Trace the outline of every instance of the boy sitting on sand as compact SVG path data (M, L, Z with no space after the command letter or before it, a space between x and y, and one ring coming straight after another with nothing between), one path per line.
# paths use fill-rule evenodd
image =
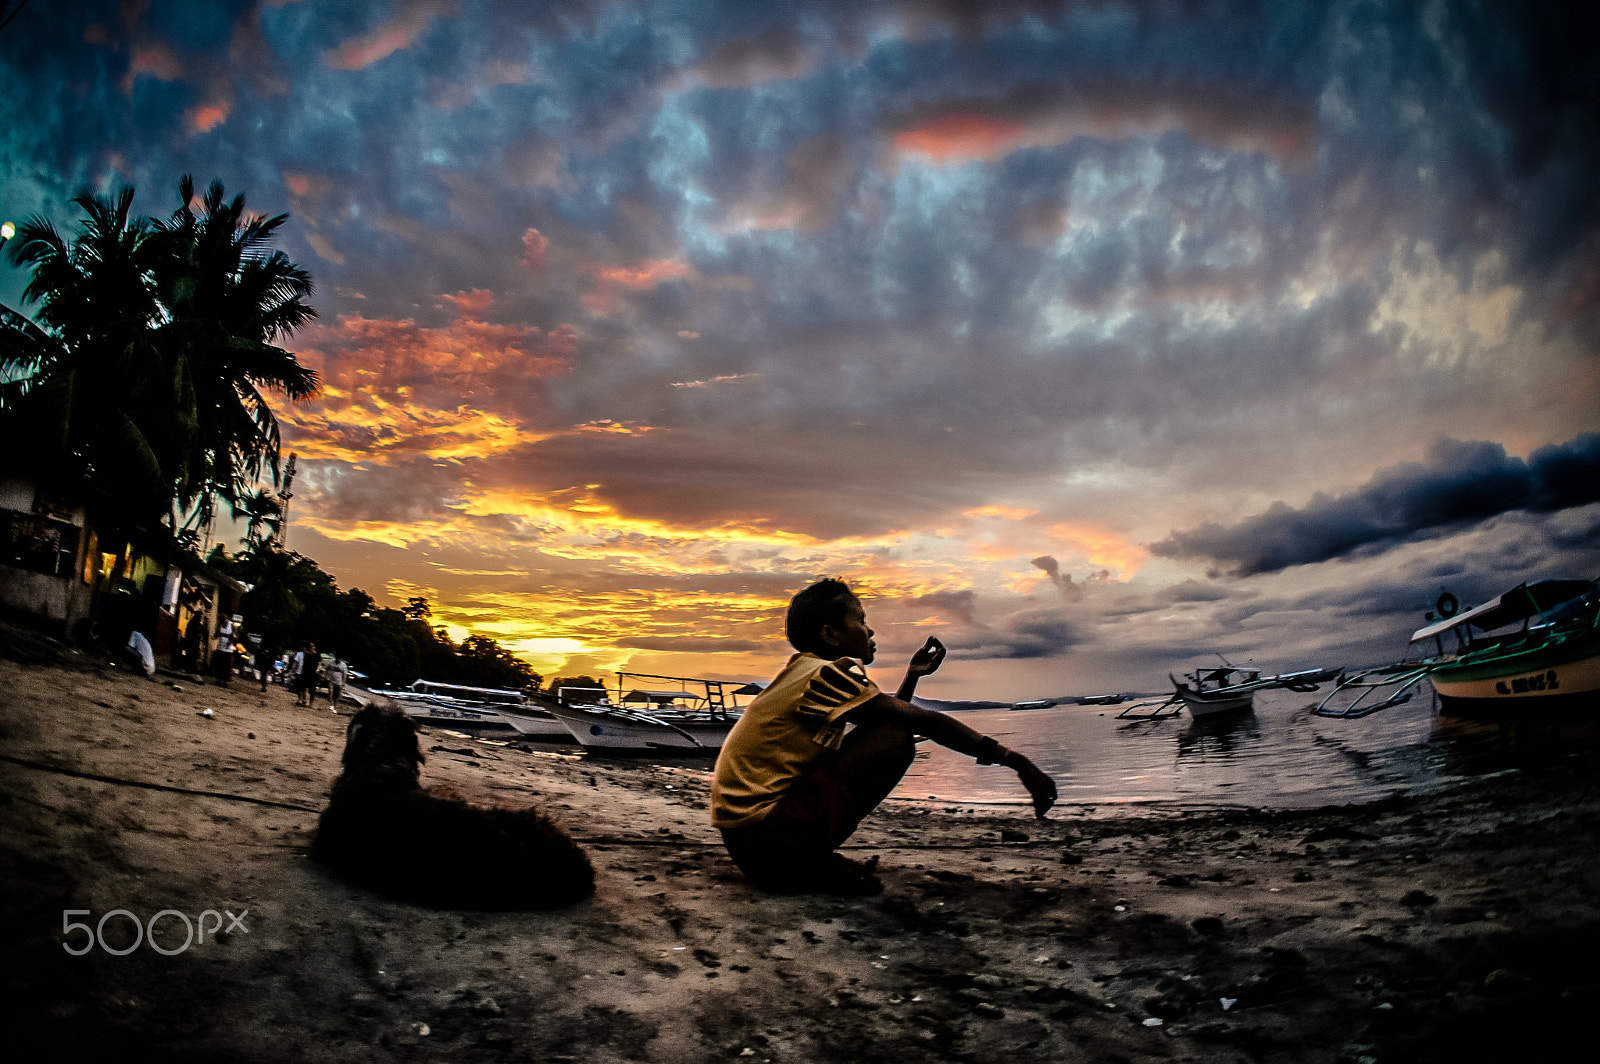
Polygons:
M899 782L913 761L916 736L923 736L986 764L1002 764L1016 772L1032 797L1036 815L1042 818L1056 800L1056 785L1026 757L977 732L950 715L913 706L910 701L919 678L937 671L946 649L933 637L914 655L895 697L882 693L864 671L875 657L875 644L860 600L841 579L825 579L801 591L790 601L785 634L798 652L744 712L719 752L712 789L712 822L720 829L731 858L756 885L772 891L860 895L881 892L874 861L862 866L834 852Z

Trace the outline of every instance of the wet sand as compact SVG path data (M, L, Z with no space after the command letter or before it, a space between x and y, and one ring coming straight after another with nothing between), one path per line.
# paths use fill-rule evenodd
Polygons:
M345 716L297 707L287 690L148 679L54 651L14 632L1 640L0 689L0 834L5 1031L18 1060L82 1049L107 1059L289 1061L1146 1061L1463 1062L1533 1056L1584 1037L1598 982L1591 961L1600 938L1600 787L1590 763L1500 774L1442 794L1295 813L1120 814L1066 807L1037 822L1020 809L954 811L936 804L891 802L863 826L851 855L880 854L886 894L868 899L772 897L746 886L707 825L705 772L482 744L444 732L424 732L424 779L482 803L537 804L584 841L598 873L594 898L556 913L480 913L427 910L356 888L306 857L343 745ZM170 913L157 922L159 937L118 956L93 943L81 927L121 908L146 923L159 912L217 913L202 944ZM105 947L131 945L132 921L118 914L104 924Z

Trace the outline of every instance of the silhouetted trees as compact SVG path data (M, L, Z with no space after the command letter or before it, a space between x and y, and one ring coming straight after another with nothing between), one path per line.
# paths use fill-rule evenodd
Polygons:
M370 595L358 588L345 591L311 559L268 540L231 557L219 548L211 553L210 565L252 587L242 602L246 631L261 636L269 651L280 654L310 640L322 651L333 651L379 686L402 686L420 678L447 683L520 689L539 685L543 677L490 637L469 634L458 646L443 628L430 626L431 607L425 598L413 598L402 608L379 607Z
M317 393L317 375L276 343L313 318L310 274L267 246L288 215L267 218L246 214L243 196L228 200L219 181L198 201L190 176L179 181L179 207L166 219L132 216L133 188L101 196L84 191L73 200L86 214L70 241L47 219L36 217L21 225L6 250L12 261L33 271L23 298L34 307L34 319L0 306L0 465L84 504L103 543L162 552L188 524L207 519L219 502L240 516L262 478L278 479L279 430L266 393L297 401Z

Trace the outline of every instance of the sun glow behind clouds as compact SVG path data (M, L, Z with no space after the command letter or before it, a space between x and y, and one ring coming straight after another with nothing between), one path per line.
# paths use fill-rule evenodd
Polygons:
M1116 579L1127 580L1149 560L1148 550L1107 529L1082 523L1064 522L1051 526L1049 534L1072 551L1080 553L1091 565L1110 569Z

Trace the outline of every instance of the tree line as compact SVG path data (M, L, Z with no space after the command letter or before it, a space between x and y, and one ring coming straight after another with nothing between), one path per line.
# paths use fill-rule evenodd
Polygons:
M310 640L322 651L333 651L365 675L374 686L400 686L422 677L437 682L516 689L540 686L543 677L492 638L471 634L456 644L445 629L431 624L431 604L423 597L412 598L403 608L380 607L371 596L357 587L346 591L313 560L268 541L234 556L215 549L208 559L213 568L250 586L242 605L247 632L261 637L267 650L275 656Z
M81 191L72 201L85 215L71 239L37 215L21 225L4 249L13 263L32 270L23 297L33 317L0 305L0 476L15 476L82 505L100 546L116 556L114 574L130 552L192 567L199 566L202 535L222 509L247 525L241 552L212 551L204 563L252 587L242 602L246 630L262 637L270 650L289 651L308 639L342 656L376 682L405 683L422 676L440 682L519 688L540 683L539 675L492 639L472 634L458 644L429 621L431 606L420 598L399 609L381 607L361 589L344 590L312 560L282 547L276 534L284 514L274 490L281 484L281 435L269 396L297 403L318 394L319 377L280 343L314 318L311 275L270 244L289 216L249 213L242 195L229 199L220 180L199 197L189 175L178 182L178 206L166 217L136 216L131 186L107 195Z

